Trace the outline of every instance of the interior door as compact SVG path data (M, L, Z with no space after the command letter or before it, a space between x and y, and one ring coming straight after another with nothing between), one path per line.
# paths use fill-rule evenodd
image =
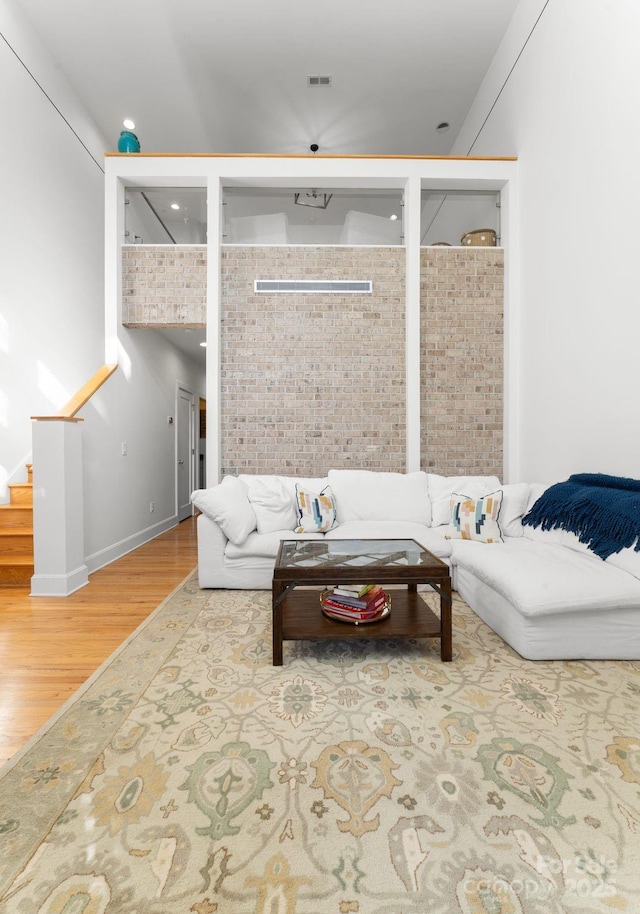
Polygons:
M194 426L195 400L193 392L179 386L177 393L177 420L176 437L177 441L176 456L177 461L176 472L177 512L179 522L192 515L192 506L190 502L190 495L194 488L193 482L194 476Z

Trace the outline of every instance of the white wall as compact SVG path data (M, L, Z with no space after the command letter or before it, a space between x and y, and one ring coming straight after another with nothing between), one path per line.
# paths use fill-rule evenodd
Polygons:
M121 363L117 371L80 414L85 419L83 436L85 489L84 499L86 564L91 572L176 523L175 483L176 449L176 381L180 381L198 397L205 394L205 373L193 365L182 352L154 331L121 329ZM121 454L123 442L127 445L126 457ZM154 513L149 512L149 502L154 502ZM174 419L173 424L167 423L170 416Z
M6 500L6 481L25 477L23 466L31 451L31 415L55 413L105 362L104 189L103 152L111 146L98 132L20 16L18 8L6 0L0 0L0 30L8 43L0 41L0 118L5 128L0 154L2 205L0 212L0 441L0 499ZM175 414L175 380L186 382L197 396L205 394L204 373L191 367L186 356L157 333L119 329L122 366L83 411L85 550L90 571L175 522L175 425L168 426L167 417ZM120 457L121 442L128 443L128 457ZM21 61L29 68L44 89L40 89ZM156 504L154 515L148 514L151 499Z
M518 302L519 347L511 356L519 364L518 452L511 477L552 482L578 470L640 476L640 424L638 420L638 344L640 328L637 281L638 172L640 80L640 4L635 0L556 0L523 0L452 152L519 156L519 220L514 237L520 263ZM483 128L483 123L532 27L533 32Z
M103 363L103 173L4 40L0 42L0 121L4 126L0 157L2 180L2 206L0 210L0 339L0 482L3 486L0 498L7 498L4 484L20 470L31 449L31 414L49 414L61 406ZM0 8L0 30L41 82L47 79L46 54L33 43L7 4L1 3ZM52 81L52 95L60 105L65 102L59 85ZM80 116L75 116L73 126L80 127Z

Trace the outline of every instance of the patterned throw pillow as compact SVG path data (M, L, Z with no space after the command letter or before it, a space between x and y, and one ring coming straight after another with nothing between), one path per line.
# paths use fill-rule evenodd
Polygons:
M296 500L298 516L298 523L295 529L295 533L309 533L326 532L334 526L336 521L336 512L335 503L330 486L326 486L319 494L309 492L296 484Z
M446 539L456 539L474 540L485 543L499 543L504 542L498 521L504 493L500 490L476 499L472 499L465 495L455 494L451 495L451 521Z

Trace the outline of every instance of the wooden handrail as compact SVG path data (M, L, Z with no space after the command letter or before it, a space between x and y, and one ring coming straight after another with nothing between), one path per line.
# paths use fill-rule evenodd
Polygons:
M103 365L56 414L47 416L32 416L31 418L38 421L59 419L69 421L82 421L75 419L78 412L117 369L117 364Z
M74 418L78 412L117 369L117 364L104 365L92 376L56 415L61 418Z

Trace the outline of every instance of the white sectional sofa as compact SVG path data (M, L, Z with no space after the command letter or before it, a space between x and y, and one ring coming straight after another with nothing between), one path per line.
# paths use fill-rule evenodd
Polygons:
M270 589L275 558L282 538L413 538L451 565L453 586L479 616L523 657L530 659L640 659L640 552L627 547L603 560L569 531L527 526L521 521L547 487L522 483L504 486L496 476L447 477L419 472L403 474L350 470L330 470L327 477L310 479L281 476L227 476L220 485L193 493L192 502L202 512L197 521L199 585L204 588ZM309 518L302 517L301 533L296 490L317 495L323 491L332 495L336 518L320 518L327 530L310 533ZM464 503L468 509L492 507L493 517L472 528L481 530L478 540L461 538L460 518L455 506Z

